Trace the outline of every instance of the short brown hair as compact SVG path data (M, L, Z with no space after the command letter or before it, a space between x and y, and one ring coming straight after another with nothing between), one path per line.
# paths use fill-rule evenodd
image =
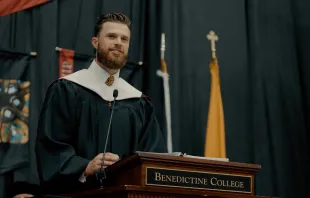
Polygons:
M96 23L95 28L95 36L98 36L102 28L103 23L108 22L115 22L127 25L130 30L131 22L129 18L129 17L121 13L107 13L109 14L101 15L99 18Z

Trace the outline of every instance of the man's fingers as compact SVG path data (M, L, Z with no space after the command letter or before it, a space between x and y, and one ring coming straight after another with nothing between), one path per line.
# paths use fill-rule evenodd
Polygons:
M104 156L104 160L110 161L114 161L114 162L119 160L119 156L117 154L109 153L105 153Z
M111 161L104 161L104 165L108 166L113 164L115 162Z
M107 166L111 165L116 162L112 161L108 161L105 159L104 161L98 160L95 161L95 165L98 166L102 166L100 165Z
M20 198L33 197L33 195L29 194L20 194L13 197L16 198Z
M96 166L95 170L93 171L97 171L101 169L101 168L104 169L108 167L106 166Z
M94 159L96 166L99 162L100 163L103 161L108 161L115 162L119 160L119 156L117 154L109 153L101 153L97 155ZM111 165L111 163L107 164L110 165Z
M97 161L102 160L104 155L102 154L104 153L100 153L92 160L96 162Z

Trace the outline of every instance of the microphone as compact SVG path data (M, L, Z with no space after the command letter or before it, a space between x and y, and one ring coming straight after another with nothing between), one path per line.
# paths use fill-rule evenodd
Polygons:
M104 150L103 154L104 153L106 152L106 149L108 141L110 131L111 123L113 115L115 103L116 99L118 95L118 91L116 88L113 92L114 101L113 102L111 113L109 124L108 129L106 140Z
M107 152L106 151L106 149L108 142L110 131L111 124L113 116L114 108L116 99L118 96L118 91L116 88L113 92L114 101L113 102L110 118L108 129L107 133L106 140L103 153ZM103 187L102 180L106 178L105 169L101 170L100 170L97 172L96 173L97 180L100 180L101 185L101 189ZM104 157L103 156L102 161L104 161Z

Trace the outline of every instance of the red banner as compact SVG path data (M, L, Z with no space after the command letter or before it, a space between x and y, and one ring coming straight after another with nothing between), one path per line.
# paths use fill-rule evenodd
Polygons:
M0 12L0 16L6 15L23 10L36 6L40 4L46 3L52 0L1 0Z
M75 51L66 49L60 49L59 56L59 77L63 77L67 75L72 74L74 70L74 59Z

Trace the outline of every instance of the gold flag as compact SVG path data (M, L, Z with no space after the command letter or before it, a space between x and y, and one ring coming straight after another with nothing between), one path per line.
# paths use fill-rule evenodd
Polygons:
M217 57L213 57L209 65L211 74L211 84L210 99L208 116L207 125L206 135L205 148L205 157L226 158L225 130L224 123L224 116L220 85L219 68Z

